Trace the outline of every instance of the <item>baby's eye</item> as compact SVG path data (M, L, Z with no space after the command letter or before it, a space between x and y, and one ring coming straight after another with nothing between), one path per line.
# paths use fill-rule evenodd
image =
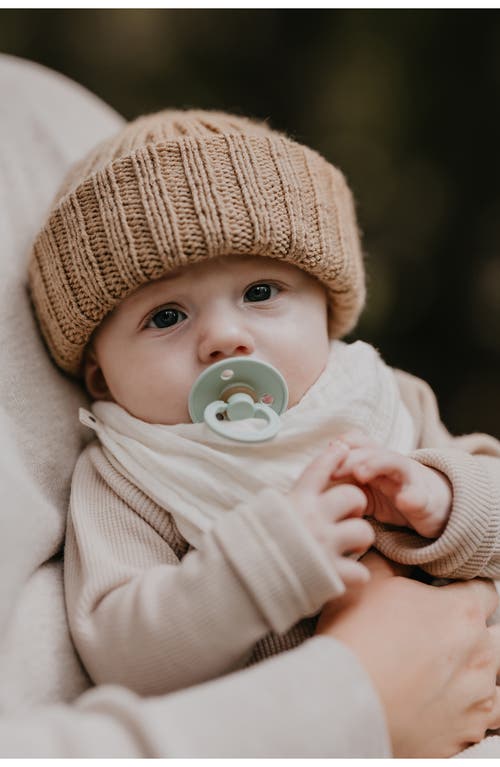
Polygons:
M150 318L146 326L149 328L165 328L170 327L187 318L187 315L183 312L174 308L164 308L154 313Z
M250 302L258 302L267 300L275 295L279 292L279 288L277 286L267 283L260 283L252 286L245 292L244 299Z

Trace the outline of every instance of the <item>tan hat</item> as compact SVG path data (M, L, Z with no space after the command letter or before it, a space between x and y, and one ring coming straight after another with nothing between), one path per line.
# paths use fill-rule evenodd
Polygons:
M169 110L141 117L127 125L117 136L103 143L71 170L58 194L48 220L34 243L29 269L30 291L44 338L57 364L70 375L80 376L84 349L94 330L121 300L146 282L160 278L176 268L216 257L236 255L259 255L287 261L315 276L327 287L330 304L330 335L338 338L353 329L365 299L364 270L352 197L342 173L317 153L269 128L266 124L220 112Z

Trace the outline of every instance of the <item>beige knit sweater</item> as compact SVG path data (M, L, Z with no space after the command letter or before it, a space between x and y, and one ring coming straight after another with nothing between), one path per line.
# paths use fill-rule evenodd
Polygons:
M108 461L99 444L94 442L84 451L75 469L65 554L66 597L71 631L85 666L95 682L118 682L142 694L161 694L205 681L298 645L314 631L313 617L326 601L338 595L338 580L324 554L286 502L286 496L269 487L219 521L205 538L203 548L192 550L179 532L171 516L121 474ZM500 443L484 434L452 438L440 422L435 398L427 384L409 375L396 372L400 393L412 416L417 437L414 458L445 473L453 484L453 507L449 522L440 539L430 541L409 530L389 530L376 523L376 546L395 561L418 565L433 575L453 578L500 577Z

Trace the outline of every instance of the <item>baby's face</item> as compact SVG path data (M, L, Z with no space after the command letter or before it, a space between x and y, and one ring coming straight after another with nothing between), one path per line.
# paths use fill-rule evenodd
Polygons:
M85 381L90 394L96 399L112 400L124 407L130 414L147 422L163 424L189 423L188 398L192 385L200 373L215 362L234 356L246 356L269 363L281 372L289 388L289 406L296 405L325 368L329 351L327 324L327 302L325 290L317 280L293 265L262 257L227 257L203 262L179 270L165 278L146 284L122 301L104 321L96 333L85 365Z

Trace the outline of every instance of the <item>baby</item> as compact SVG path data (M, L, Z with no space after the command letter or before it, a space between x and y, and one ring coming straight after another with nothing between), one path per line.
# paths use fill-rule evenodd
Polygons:
M40 327L52 357L63 371L83 381L94 403L80 418L98 437L84 449L74 472L65 553L65 585L70 628L83 662L95 683L119 682L142 694L160 694L203 681L298 645L314 632L315 617L325 604L368 578L368 570L357 558L373 544L392 560L419 567L433 576L450 578L499 577L500 443L485 435L452 438L440 421L434 396L426 383L385 365L371 345L340 341L355 325L365 301L364 272L351 194L341 173L315 152L257 122L219 112L167 111L137 119L97 148L70 173L32 250L29 286ZM194 381L212 364L238 355L272 364L288 385L289 403L275 438L252 444L229 440L190 418L187 401Z

